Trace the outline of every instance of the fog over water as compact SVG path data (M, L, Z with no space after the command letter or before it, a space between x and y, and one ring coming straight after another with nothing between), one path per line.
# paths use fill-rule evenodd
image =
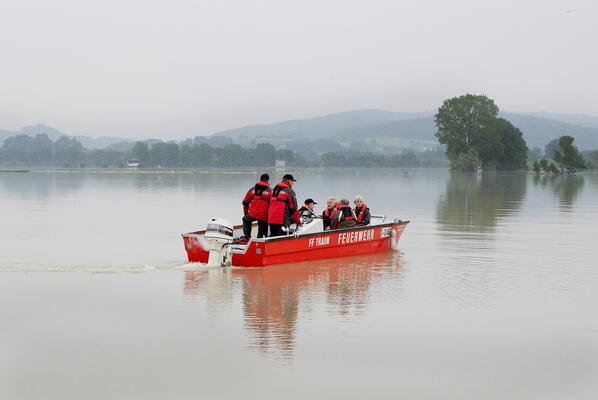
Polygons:
M241 197L257 177L251 173L222 174L52 173L0 174L0 316L0 399L58 398L62 399L263 398L325 398L594 399L598 388L598 319L595 308L598 298L595 235L598 218L598 175L590 173L565 177L537 177L524 173L485 173L480 176L452 175L445 170L417 169L410 174L402 170L376 170L296 171L298 197L312 197L322 206L329 195L349 197L361 192L373 211L411 220L400 241L400 252L254 269L209 269L187 263L180 233L199 229L213 215L239 221Z
M550 111L598 115L595 42L597 35L598 3L591 0L533 0L519 1L453 0L383 1L367 2L350 0L316 1L176 1L106 0L101 2L20 0L0 2L0 47L3 51L0 66L0 129L14 130L40 122L72 135L178 139L251 124L266 123L356 109L375 108L406 112L435 110L444 99L470 92L489 95L504 111Z

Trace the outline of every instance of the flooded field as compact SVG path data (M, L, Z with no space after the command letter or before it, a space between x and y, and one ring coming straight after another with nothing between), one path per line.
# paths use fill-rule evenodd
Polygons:
M594 399L598 393L598 245L598 173L554 178L518 173L485 173L480 176L456 175L433 169L399 170L339 170L326 173L294 172L299 201L312 196L321 210L328 195L351 198L362 193L373 213L411 220L395 253L276 266L263 269L208 269L187 263L180 233L197 230L213 215L240 222L242 197L257 177L250 173L231 174L15 173L0 174L0 399L104 399L291 398L387 399L408 398L510 399Z

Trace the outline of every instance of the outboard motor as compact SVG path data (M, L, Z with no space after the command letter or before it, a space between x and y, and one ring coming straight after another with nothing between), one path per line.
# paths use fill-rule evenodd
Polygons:
M222 266L230 264L230 257L231 253L229 245L233 242L233 226L229 221L219 218L211 218L207 225L206 232L201 238L203 247L210 252L207 267Z

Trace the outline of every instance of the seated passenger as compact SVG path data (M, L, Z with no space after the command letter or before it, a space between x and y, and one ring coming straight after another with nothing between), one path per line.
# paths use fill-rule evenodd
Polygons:
M337 200L333 197L329 197L327 200L327 207L322 214L323 224L324 230L328 230L332 229L332 220L336 210L337 204Z
M369 225L371 217L370 211L366 204L365 204L363 196L357 195L354 200L355 207L354 212L357 217L356 220L357 225Z
M356 226L356 218L355 214L351 208L347 199L342 199L339 204L339 206L333 218L333 222L332 229L342 229L354 227Z
M299 214L301 218L303 223L311 222L313 219L318 217L314 211L314 206L317 204L313 199L309 198L304 201L304 205L299 209Z

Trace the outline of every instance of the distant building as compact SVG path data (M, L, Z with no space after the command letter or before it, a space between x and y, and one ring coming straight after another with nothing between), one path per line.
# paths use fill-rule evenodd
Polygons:
M286 167L286 161L284 160L277 160L279 159L275 160L275 168L278 170L284 170Z
M127 160L127 167L134 168L138 168L140 165L140 161L136 159L131 159Z

